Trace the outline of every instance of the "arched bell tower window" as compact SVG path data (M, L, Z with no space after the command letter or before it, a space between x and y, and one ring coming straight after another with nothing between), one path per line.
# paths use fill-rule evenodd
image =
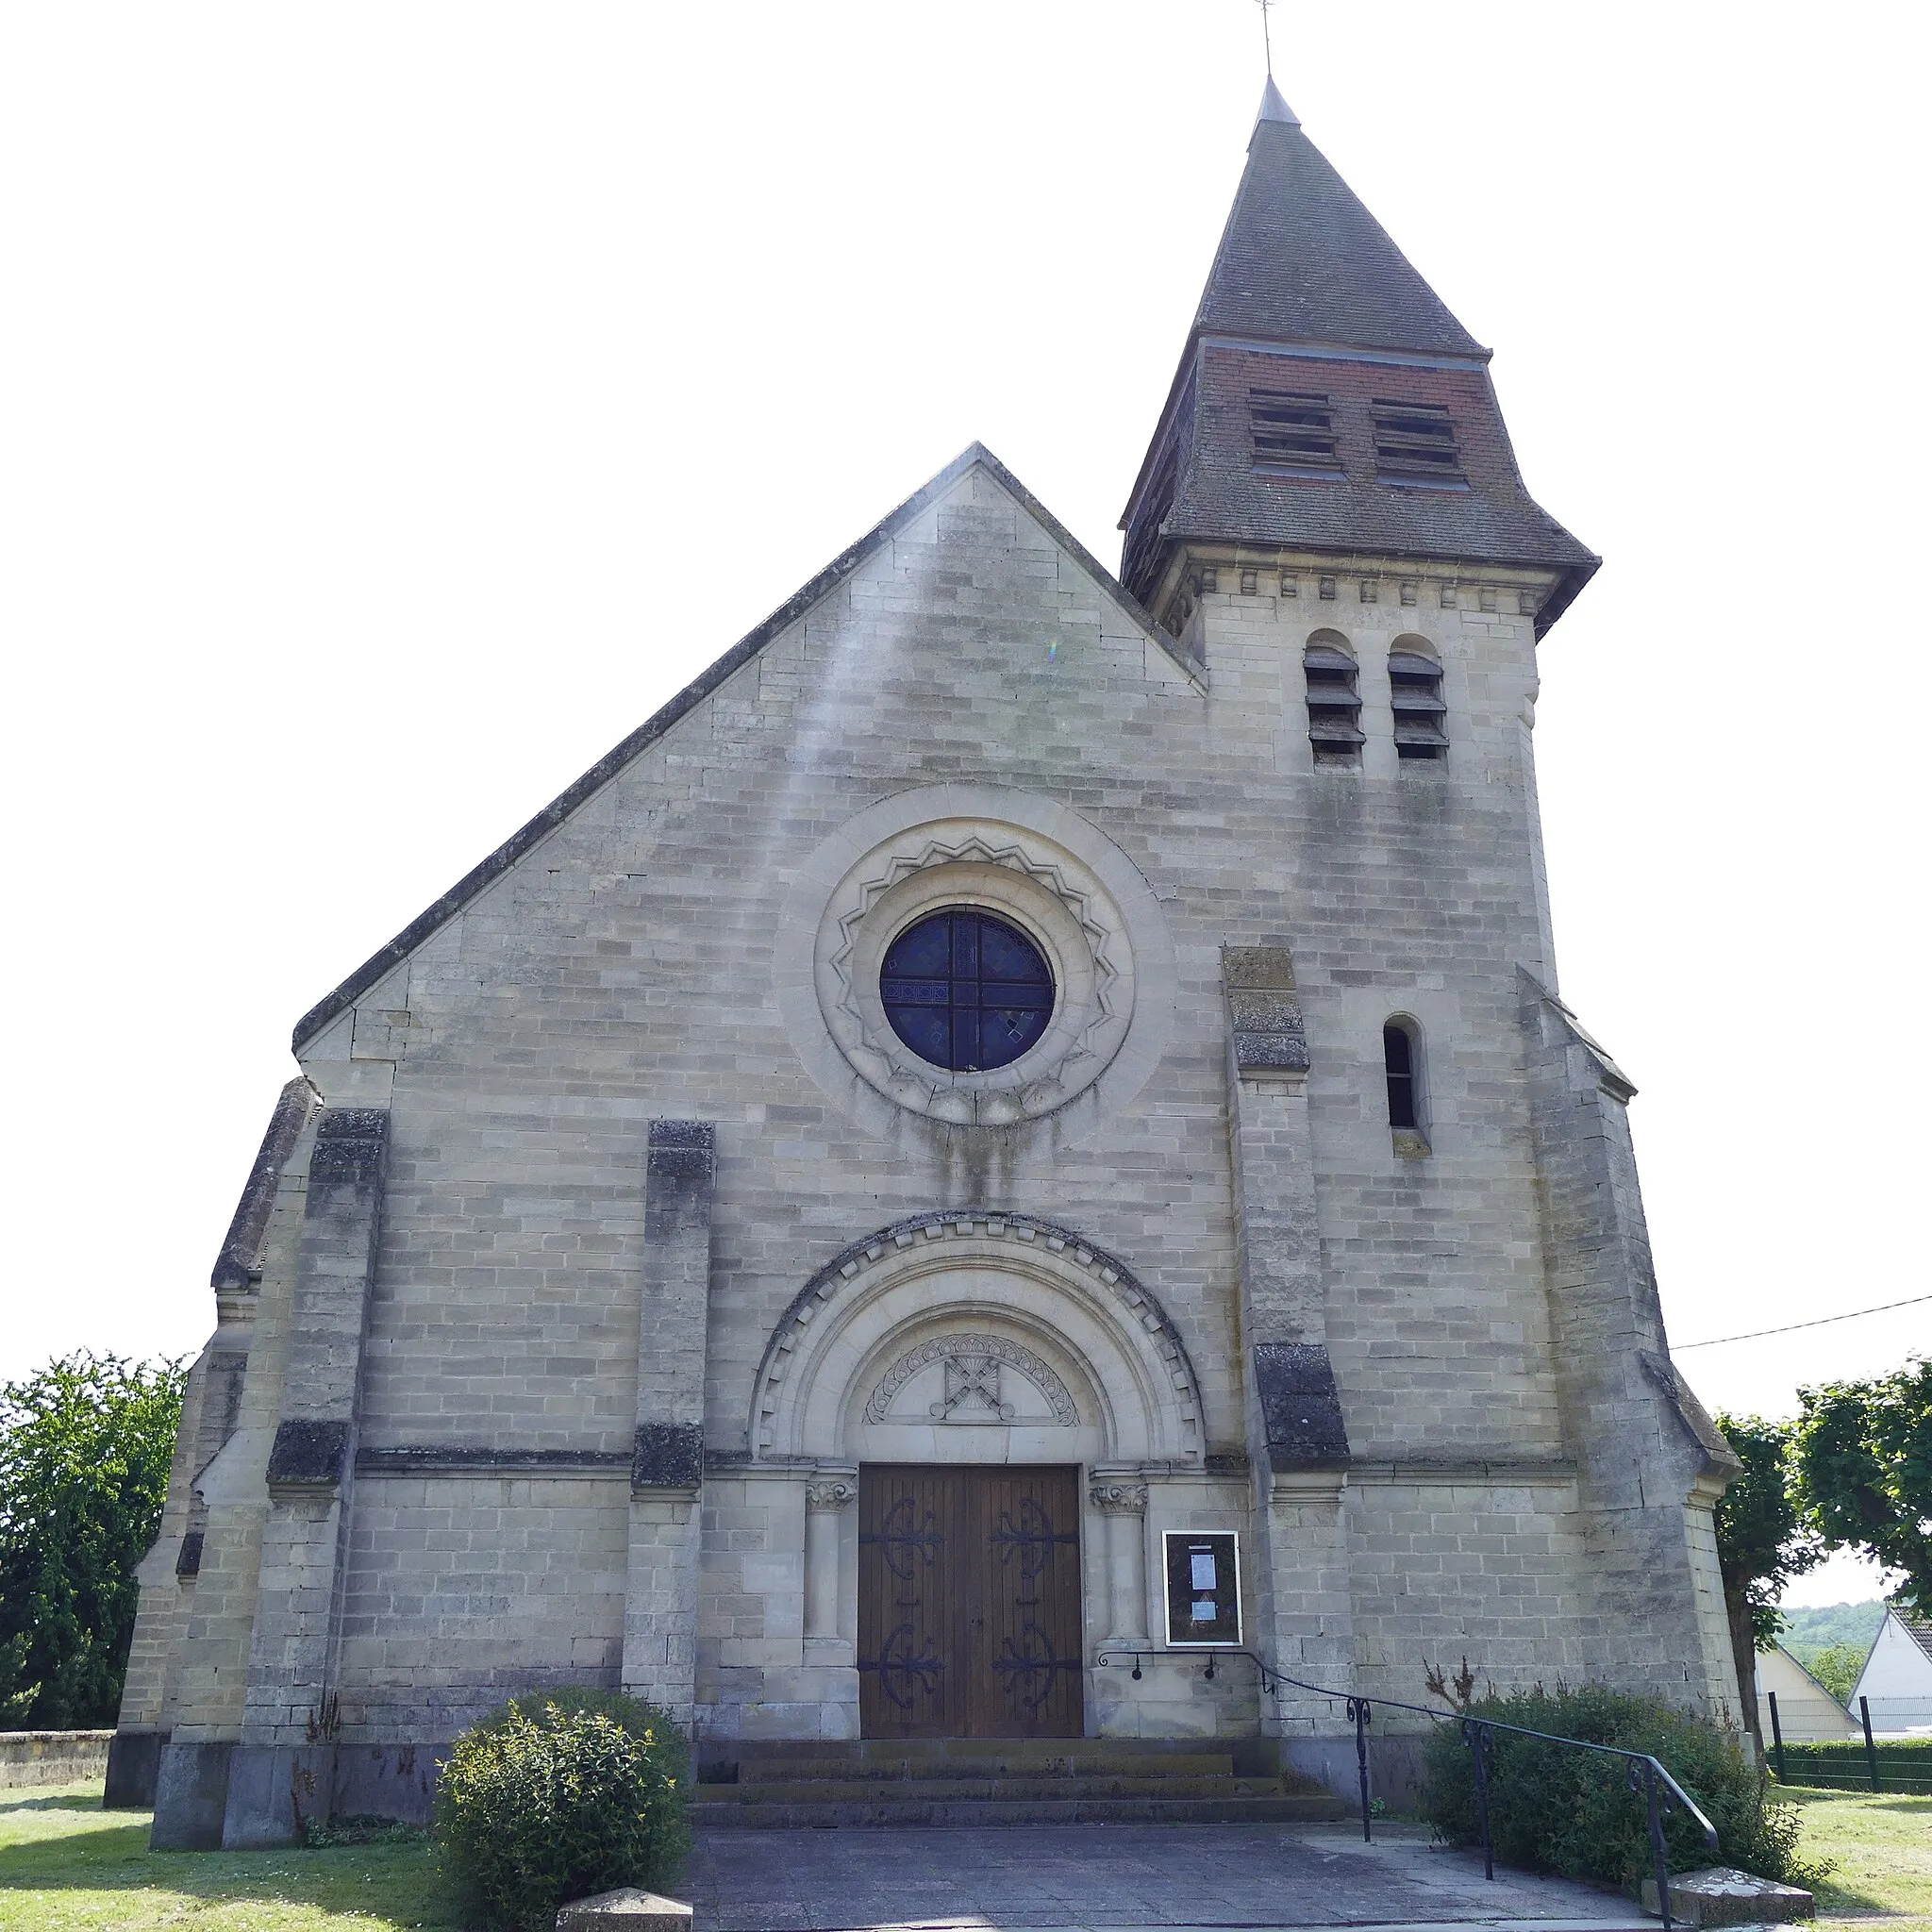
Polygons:
M1445 756L1448 742L1445 728L1446 706L1442 694L1442 666L1425 642L1418 638L1400 638L1391 649L1388 661L1396 753L1401 759L1440 760Z
M977 908L955 907L919 920L891 942L880 966L879 991L889 1024L903 1043L929 1064L957 1073L982 1072L1012 1064L1041 1040L1052 1016L1055 1001L1054 976L1040 947L1016 925Z
M1412 1020L1400 1016L1388 1020L1383 1030L1387 1098L1390 1127L1398 1135L1421 1136L1423 1129L1423 1060L1420 1030Z
M1309 734L1317 764L1358 764L1364 735L1361 730L1357 663L1345 640L1337 631L1315 631L1305 647L1305 670Z

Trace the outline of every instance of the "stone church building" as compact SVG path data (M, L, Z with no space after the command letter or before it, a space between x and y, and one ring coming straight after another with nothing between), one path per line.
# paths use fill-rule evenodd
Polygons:
M212 1278L219 1322L192 1374L162 1534L148 1558L111 1778L117 1801L156 1800L158 1844L273 1843L313 1809L422 1816L439 1752L482 1711L533 1686L620 1686L673 1709L716 1774L784 1740L1233 1740L1245 1761L1354 1773L1341 1690L1421 1701L1426 1663L1496 1682L1603 1680L1714 1711L1738 1707L1711 1519L1735 1460L1672 1365L1652 1274L1620 1070L1557 996L1531 751L1539 646L1598 564L1525 491L1479 347L1315 148L1270 82L1233 208L1127 508L1116 578L985 448L967 449L314 1007ZM1315 1689L1264 1692L1253 1657Z

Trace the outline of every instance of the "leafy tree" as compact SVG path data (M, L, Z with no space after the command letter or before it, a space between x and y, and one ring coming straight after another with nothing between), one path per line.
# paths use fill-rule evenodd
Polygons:
M1832 1645L1805 1654L1793 1651L1798 1659L1840 1704L1848 1706L1869 1654L1869 1649L1846 1645Z
M1744 1466L1716 1507L1716 1527L1719 1559L1745 1727L1757 1739L1758 1725L1755 1690L1755 1652L1773 1648L1784 1623L1776 1604L1788 1581L1824 1560L1821 1539L1803 1523L1788 1490L1788 1455L1792 1424L1719 1414L1718 1424Z
M20 1382L0 1385L0 1727L84 1728L110 1726L116 1719L139 1594L134 1569L157 1535L180 1415L185 1371L178 1361L148 1364L82 1351L45 1367Z
M1861 1548L1890 1569L1905 1573L1896 1599L1923 1614L1932 1614L1932 1359L1913 1358L1890 1375L1799 1390L1801 1407L1792 1440L1793 1498L1803 1520L1826 1548Z

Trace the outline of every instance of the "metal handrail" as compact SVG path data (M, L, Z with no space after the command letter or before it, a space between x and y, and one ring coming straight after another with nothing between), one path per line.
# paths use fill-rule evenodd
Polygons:
M1279 1698L1286 1686L1343 1703L1355 1730L1364 1841L1373 1841L1367 1729L1376 1707L1417 1713L1435 1723L1458 1723L1463 1743L1470 1748L1487 1880L1495 1878L1488 1796L1495 1733L1504 1732L1625 1759L1629 1790L1644 1794L1648 1833L1663 1931L1673 1928L1664 1824L1679 1807L1698 1824L1711 1853L1720 1847L1716 1826L1656 1756L1546 1733L1497 1720L1441 1710L1390 1698L1369 1698L1288 1676L1252 1651L1237 1647L1218 1647L1207 1653L1206 1678L1213 1680L1217 1659L1241 1657L1257 1666L1263 1690ZM1132 1658L1137 1680L1143 1657L1174 1660L1201 1657L1200 1649L1102 1649L1095 1660L1100 1667Z

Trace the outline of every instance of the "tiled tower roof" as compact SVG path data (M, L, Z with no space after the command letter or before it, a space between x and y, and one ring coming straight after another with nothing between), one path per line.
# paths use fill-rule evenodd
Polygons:
M1192 325L1192 332L1310 343L1331 343L1482 358L1487 354L1455 317L1306 133L1270 79L1250 143L1249 158Z
M1170 567L1187 541L1422 558L1451 567L1519 566L1559 573L1536 620L1541 636L1593 573L1599 560L1527 494L1487 371L1488 357L1312 142L1270 80L1251 141L1246 167L1163 412L1127 508L1122 581L1159 616Z

